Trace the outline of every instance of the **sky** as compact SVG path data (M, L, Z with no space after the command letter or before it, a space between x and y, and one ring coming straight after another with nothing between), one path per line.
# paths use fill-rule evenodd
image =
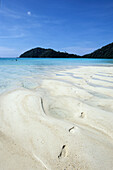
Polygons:
M0 57L18 57L22 53L30 49L38 47L51 48L57 51L67 51L65 52L81 55L89 53L103 46L113 42L113 0L17 0L0 0Z

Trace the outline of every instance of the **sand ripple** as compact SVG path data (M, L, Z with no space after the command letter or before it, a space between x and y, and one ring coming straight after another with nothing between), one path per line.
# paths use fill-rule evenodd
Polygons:
M9 170L36 170L34 169L43 170L45 169L50 170L101 170L99 169L107 170L111 170L113 166L113 114L113 107L112 103L113 99L113 67L81 67L73 70L58 71L54 76L43 79L39 86L33 89L19 88L11 91L5 92L0 96L0 169Z

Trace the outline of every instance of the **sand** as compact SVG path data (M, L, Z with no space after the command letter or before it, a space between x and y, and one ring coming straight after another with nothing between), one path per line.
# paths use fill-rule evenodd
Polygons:
M83 66L78 68L59 71L51 77L44 78L40 85L32 89L20 88L5 92L0 97L0 170L73 170L113 170L113 67L97 66Z

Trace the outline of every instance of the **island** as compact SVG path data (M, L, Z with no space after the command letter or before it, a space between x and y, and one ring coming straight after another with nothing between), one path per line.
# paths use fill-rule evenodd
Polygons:
M19 57L22 58L100 58L104 59L107 58L112 59L113 57L113 42L107 45L102 47L103 48L98 49L95 51L89 54L84 55L82 56L75 54L70 54L66 52L54 51L56 50L51 49L47 49L38 47L27 51L20 55Z

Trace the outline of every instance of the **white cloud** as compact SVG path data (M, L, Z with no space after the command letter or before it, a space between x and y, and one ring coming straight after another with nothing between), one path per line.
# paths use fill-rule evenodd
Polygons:
M21 48L23 49L9 47L5 46L0 46L0 58L14 58L18 57L24 52L28 50L29 49Z
M20 14L10 9L6 8L2 9L0 9L0 14L4 16L13 18L18 19L22 18L21 17Z
M23 38L24 36L24 34L21 34L17 35L2 35L4 36L0 35L0 39L10 39Z
M74 47L73 45L72 47L68 47L62 48L62 50L67 52L70 53L81 55L84 55L92 52L98 48L94 48L80 47L76 46Z
M13 50L14 52L14 49L7 47L0 46L0 52L7 51L7 50L12 52Z
M2 58L7 57L18 57L19 55L19 51L16 49L2 46L0 46L0 57L4 57Z

